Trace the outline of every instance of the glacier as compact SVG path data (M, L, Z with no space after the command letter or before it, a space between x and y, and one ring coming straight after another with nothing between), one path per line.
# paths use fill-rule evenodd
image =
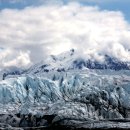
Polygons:
M123 73L119 75L119 71L117 74L111 72L105 74L97 71L90 71L71 71L59 73L55 72L51 72L41 76L28 75L24 76L23 75L16 77L8 78L0 82L0 123L8 125L13 129L18 127L22 128L31 127L46 127L58 125L63 126L68 126L76 128L82 128L80 127L89 128L117 128L115 127L124 128L130 128L129 122L130 114L130 76Z
M52 55L48 58L26 69L20 69L16 67L11 67L0 71L0 129L19 130L24 130L37 129L41 130L45 129L49 130L74 129L117 129L130 129L130 66L129 62L123 62L118 59L111 57L107 55L104 56L104 62L100 62L93 59L86 59L85 57L81 56L73 49L69 51L56 56Z

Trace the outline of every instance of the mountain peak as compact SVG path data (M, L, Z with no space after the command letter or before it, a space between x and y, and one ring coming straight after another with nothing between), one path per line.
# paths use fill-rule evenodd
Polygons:
M71 54L72 55L73 55L75 51L76 50L72 49L70 50Z
M62 53L63 54L55 55L51 55L49 59L44 60L41 62L30 67L28 70L22 72L24 73L21 74L30 74L34 75L36 74L41 75L42 73L54 71L63 72L63 71L76 70L93 69L97 69L104 70L102 69L118 70L130 70L129 64L127 62L123 62L119 60L116 58L112 57L108 55L104 55L104 62L97 61L93 59L87 59L83 56L79 56L78 53L76 53L74 49L71 49L70 51ZM6 70L8 76L9 75L16 75L20 73L8 72Z

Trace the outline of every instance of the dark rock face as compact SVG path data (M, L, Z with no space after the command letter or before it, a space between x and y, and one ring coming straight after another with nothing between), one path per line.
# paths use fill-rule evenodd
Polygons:
M119 119L111 120L102 120L98 121L94 120L89 120L65 118L58 117L57 115L46 115L41 117L37 117L32 115L25 115L27 116L21 115L20 119L19 117L20 122L15 121L18 123L17 126L12 124L12 126L6 123L0 123L0 129L3 130L62 130L79 130L83 129L84 130L102 130L106 129L107 130L119 130L117 129L125 130L129 130L130 126L130 120L117 120ZM14 114L12 118L19 118L15 116ZM6 115L2 115L3 118ZM60 119L56 121L56 118Z
M102 63L95 60L95 61L90 60L92 59L85 60L81 58L81 59L74 60L73 63L74 68L78 69L82 69L84 67L91 69L109 69L118 71L121 70L129 70L130 68L126 62L119 61L118 59L110 57L111 56L105 55L105 61Z

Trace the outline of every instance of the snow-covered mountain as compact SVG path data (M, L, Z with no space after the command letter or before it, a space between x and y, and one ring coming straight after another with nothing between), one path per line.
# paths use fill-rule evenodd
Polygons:
M88 129L93 128L121 128L130 128L129 120L130 116L130 75L129 64L126 62L122 62L116 58L112 58L106 54L104 57L104 62L100 62L92 59L88 59L84 57L77 54L74 49L73 49L68 52L66 52L56 56L51 56L47 59L37 64L32 66L26 70L22 70L18 68L9 68L1 72L3 80L0 81L0 128L6 127L11 130L16 129L13 127L21 127L21 129L25 127L41 127L38 129L42 129L46 127L57 126L84 128Z
M55 71L62 72L70 70L76 70L93 69L109 69L118 71L119 70L129 70L130 68L128 62L123 62L116 58L112 57L111 57L107 55L104 56L104 61L102 62L92 59L88 59L84 57L86 56L79 56L74 49L72 49L68 52L66 52L56 56L52 55L47 60L43 60L43 61L35 65L28 69L25 73L38 74L36 73L46 72Z
M111 57L107 55L104 56L104 61L102 62L98 61L94 59L89 59L84 56L80 56L74 49L71 49L70 51L62 53L59 55L52 55L46 59L32 66L28 69L24 70L18 69L17 67L9 68L0 72L1 78L2 79L4 79L4 77L9 77L12 75L25 75L29 74L34 75L42 75L43 73L55 71L58 72L65 72L73 70L86 70L90 69L97 70L108 70L106 69L118 71L121 70L130 70L130 66L128 62L123 62L116 58L112 57Z

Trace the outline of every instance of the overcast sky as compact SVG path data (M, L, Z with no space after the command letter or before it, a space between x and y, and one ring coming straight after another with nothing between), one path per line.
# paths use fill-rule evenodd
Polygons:
M0 0L0 68L2 68L10 66L27 67L35 63L45 59L48 55L53 54L59 54L72 48L74 48L78 51L80 56L81 52L89 58L93 58L99 60L103 57L101 55L107 54L114 57L118 58L123 61L130 61L130 8L128 7L130 4L130 0Z

